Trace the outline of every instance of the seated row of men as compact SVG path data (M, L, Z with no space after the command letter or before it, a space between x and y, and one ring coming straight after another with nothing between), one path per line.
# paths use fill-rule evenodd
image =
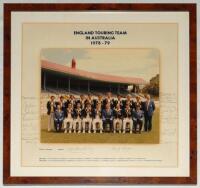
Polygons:
M50 126L52 121L54 122L54 127L56 131L60 131L64 124L65 133L74 131L76 134L76 130L79 134L81 132L85 133L87 124L88 133L90 133L92 130L95 134L98 129L102 133L108 126L111 131L115 133L116 131L125 133L128 125L130 133L135 132L141 133L143 123L143 119L145 119L145 123L144 128L145 131L150 131L152 127L152 116L155 109L155 105L148 94L146 97L147 100L142 102L139 97L136 97L136 101L132 100L129 94L124 101L121 97L122 96L118 95L116 100L111 98L111 93L108 93L105 99L102 99L102 96L98 96L98 99L92 99L90 94L86 99L85 96L80 96L80 99L76 99L71 95L68 100L64 101L64 97L60 96L60 101L54 102L54 96L51 96L51 100L47 104L47 114L49 115L48 130L52 130Z

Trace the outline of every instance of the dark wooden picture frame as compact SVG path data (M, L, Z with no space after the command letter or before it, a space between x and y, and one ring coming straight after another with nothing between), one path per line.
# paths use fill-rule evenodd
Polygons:
M196 184L197 182L197 69L197 58L196 25L196 4L4 4L4 84L3 113L3 165L3 183L6 184L75 184ZM190 42L189 46L190 52L190 176L188 177L13 177L10 173L10 158L11 116L10 118L11 106L11 15L12 11L185 11L189 12L189 22Z

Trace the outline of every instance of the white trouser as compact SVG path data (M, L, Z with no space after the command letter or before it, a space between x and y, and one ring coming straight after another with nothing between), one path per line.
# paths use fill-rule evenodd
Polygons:
M116 131L117 125L118 123L119 125L119 130L123 129L122 128L122 120L118 118L116 119L114 119L113 124L114 131Z
M84 118L82 121L83 131L85 131L86 123L90 124L88 125L89 127L89 132L91 129L92 119L90 118Z
M76 131L77 123L78 125L78 131L81 131L81 119L79 118L75 119L74 118L73 125L73 130Z
M93 130L96 131L97 129L97 124L99 124L99 127L102 132L103 128L103 123L101 119L99 118L95 118L95 120L94 118L92 122L93 128Z
M69 124L69 130L72 130L73 124L73 119L71 118L65 118L64 121L64 129L67 130L68 128L67 124Z
M133 120L130 118L125 118L123 121L123 131L127 130L126 129L127 122L128 124L129 122L130 127L130 131L132 131L133 127Z
M48 114L48 131L50 131L55 128L53 128L54 126L53 127L54 124L54 114L52 111L49 116Z

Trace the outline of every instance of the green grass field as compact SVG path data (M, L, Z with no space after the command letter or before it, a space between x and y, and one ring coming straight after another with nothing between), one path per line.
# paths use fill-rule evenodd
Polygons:
M153 124L152 131L150 132L142 132L141 134L137 134L133 133L133 134L128 133L124 134L115 133L107 133L99 134L101 133L92 134L94 133L76 134L73 133L69 134L70 133L65 134L62 132L59 133L55 132L48 132L47 129L47 115L45 115L41 116L41 143L80 143L78 144L85 143L113 143L140 144L144 143L147 144L158 144L159 142L160 129L159 128L159 108L157 107L154 113L153 120Z

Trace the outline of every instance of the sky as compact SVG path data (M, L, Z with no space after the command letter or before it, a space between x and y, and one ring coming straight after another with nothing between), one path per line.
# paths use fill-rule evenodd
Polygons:
M148 81L157 74L159 74L160 54L158 49L117 49L93 49L95 48L87 49L78 49L51 48L47 49L42 49L40 54L42 60L47 60L51 62L64 65L71 66L72 57L76 59L76 68L84 70L99 73L121 76L126 76L142 78L147 81Z

